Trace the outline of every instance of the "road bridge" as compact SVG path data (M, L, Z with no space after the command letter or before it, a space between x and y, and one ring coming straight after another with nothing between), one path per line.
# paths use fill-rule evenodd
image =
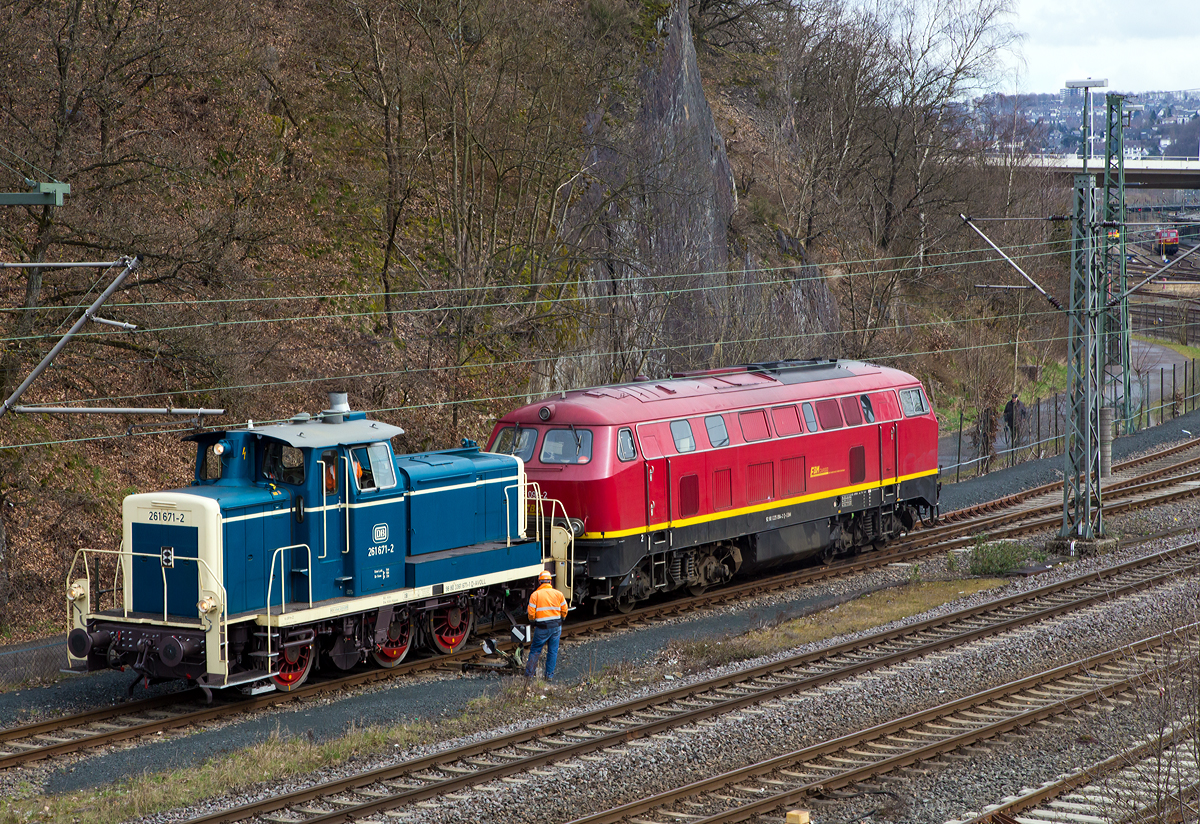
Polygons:
M1200 189L1200 157L1147 157L1136 159L1124 159L1125 184L1131 187L1165 189ZM1023 160L1017 160L1018 164L1026 167L1061 171L1065 176L1084 173L1083 158L1069 155L1031 155ZM1097 187L1103 186L1104 157L1092 157L1088 159L1087 171L1095 175Z

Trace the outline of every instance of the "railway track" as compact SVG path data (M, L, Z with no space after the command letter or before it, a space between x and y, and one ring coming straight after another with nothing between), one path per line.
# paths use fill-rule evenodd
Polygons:
M801 695L885 667L1055 618L1101 602L1134 594L1183 575L1200 573L1200 543L1195 543L962 611L772 663L396 765L383 768L192 820L191 824L227 824L265 816L268 820L322 824L356 821L456 793L479 784L536 770L565 759L584 757L603 749L673 731L768 702L804 700Z
M1163 675L1178 665L1177 650L1162 646L1173 633L1082 660L861 731L602 812L576 819L572 824L612 824L629 821L655 824L685 820L694 824L722 824L753 819L799 803L812 796L826 794L985 741L1026 726L1058 717L1084 706L1143 688L1151 678Z
M1039 786L1003 800L975 816L950 821L946 824L1114 824L1137 822L1160 824L1195 820L1194 801L1200 794L1200 765L1197 761L1196 736L1200 729L1194 724L1178 726L1161 736L1155 736L1107 759L1060 776Z
M199 708L199 690L146 699L0 731L0 771L43 758L59 756L211 721L233 712L248 712L424 671L456 667L482 657L478 649L470 648L448 655L410 660L393 669L370 669L312 683L290 693L269 693ZM950 514L948 523L915 532L892 547L828 566L812 567L726 587L697 596L646 606L627 614L613 614L570 623L563 630L564 639L585 638L713 606L741 602L748 597L824 581L975 544L981 533L993 539L1014 537L1057 525L1060 503L1044 500L1063 486L1055 482L984 505ZM1115 465L1113 480L1104 487L1106 512L1115 512L1159 503L1200 492L1200 474L1185 472L1200 464L1200 455L1175 459L1190 452L1200 453L1200 438ZM1184 471L1182 481L1168 476Z

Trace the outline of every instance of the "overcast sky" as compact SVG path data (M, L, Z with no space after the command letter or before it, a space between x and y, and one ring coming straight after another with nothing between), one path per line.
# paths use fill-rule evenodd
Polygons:
M1135 92L1157 90L1200 89L1200 30L1195 25L1200 5L1193 0L1123 0L1015 0L1017 13L1013 26L1026 36L1019 48L1024 58L1023 66L1016 63L998 92L1057 92L1068 79L1107 78L1109 90Z

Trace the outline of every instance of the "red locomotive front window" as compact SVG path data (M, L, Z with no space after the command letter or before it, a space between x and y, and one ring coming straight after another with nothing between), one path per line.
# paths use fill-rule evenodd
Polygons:
M496 440L493 451L497 453L514 455L527 463L532 459L537 442L538 430L531 428L506 427L502 429Z
M579 464L588 463L592 456L592 434L590 430L572 427L568 429L557 429L546 431L539 459L543 464Z
M634 460L637 456L636 448L633 436L631 430L627 428L623 428L618 431L617 446L617 456L620 461L625 462Z

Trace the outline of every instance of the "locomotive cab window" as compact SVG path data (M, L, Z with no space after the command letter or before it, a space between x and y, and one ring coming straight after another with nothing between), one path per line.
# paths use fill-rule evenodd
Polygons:
M223 467L221 457L216 450L217 444L213 443L206 446L203 451L200 466L198 470L198 479L202 481L207 480L221 480Z
M368 491L380 489L388 489L396 486L396 480L391 458L391 450L386 443L379 442L351 449L351 470L360 491Z
M303 454L300 449L275 441L267 442L263 455L262 475L267 481L291 484L303 484L305 477Z
M322 453L319 460L323 464L323 468L318 463L318 468L324 472L324 495L336 495L340 491L339 476L340 461L336 450L328 450Z
M670 422L670 429L677 451L681 453L685 453L695 451L696 447L695 439L689 421L685 420L679 420Z
M623 462L633 461L637 456L634 439L631 430L627 428L623 428L618 431L617 444L617 455L619 460Z
M719 415L713 415L705 418L705 425L709 439L710 444L713 448L728 446L730 442L728 432L723 417Z
M875 422L875 416L870 398L865 393L859 398L863 416L868 423L872 423Z
M547 464L582 464L591 461L593 436L590 430L571 427L567 429L554 429L546 432L539 457L541 462Z
M920 388L901 389L899 393L902 408L906 417L912 417L929 413L929 409Z
M539 432L533 428L506 427L502 429L494 445L493 451L502 454L510 454L519 458L524 462L529 462L533 458Z

